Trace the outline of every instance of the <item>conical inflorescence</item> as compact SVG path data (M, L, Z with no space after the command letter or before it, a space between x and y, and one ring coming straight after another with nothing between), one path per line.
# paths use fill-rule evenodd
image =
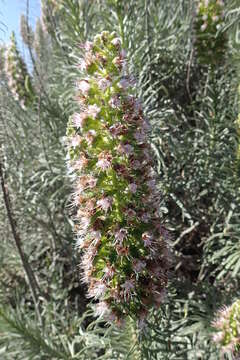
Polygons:
M77 245L82 251L82 279L88 286L88 296L99 300L97 307L97 315L104 315L109 319L119 321L128 315L137 317L142 323L152 305L158 307L163 300L167 283L170 258L167 242L169 234L162 224L158 213L160 196L156 183L156 175L153 169L153 157L150 146L147 141L148 124L143 114L141 103L134 95L135 85L133 78L129 74L124 50L121 45L121 40L113 33L103 32L94 38L93 43L87 42L84 46L85 56L79 65L80 73L85 73L84 77L79 76L76 83L76 96L78 111L70 117L67 134L69 169L74 176L75 186L73 197L74 205L77 209Z
M240 354L240 300L236 300L231 306L225 307L217 313L215 321L213 323L213 327L217 330L213 337L214 342L218 345L223 353L230 351L235 354Z
M5 70L7 78L9 88L15 99L18 101L22 108L24 108L28 106L32 103L33 99L33 89L30 76L27 69L26 65L23 60L18 50L14 33L11 34L10 44L7 49L5 55Z

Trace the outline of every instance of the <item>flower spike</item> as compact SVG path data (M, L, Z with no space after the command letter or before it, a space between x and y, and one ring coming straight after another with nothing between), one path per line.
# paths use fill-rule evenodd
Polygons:
M156 175L152 167L153 163L151 149L146 139L149 126L144 116L141 104L134 94L134 81L128 72L126 56L121 46L121 40L113 33L103 32L94 38L92 43L88 42L84 45L85 55L78 68L85 73L85 77L80 76L76 83L76 97L79 110L71 116L67 130L68 162L70 173L74 174L75 188L72 201L77 208L77 246L82 252L82 279L88 286L88 296L100 301L95 312L99 315L105 315L109 319L120 322L128 315L142 320L152 306L159 307L164 297L167 283L170 260L167 242L168 236L158 214L160 196L156 183Z

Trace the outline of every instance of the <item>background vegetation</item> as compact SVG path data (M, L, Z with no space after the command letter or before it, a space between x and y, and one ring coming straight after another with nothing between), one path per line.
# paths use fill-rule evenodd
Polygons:
M22 38L31 59L31 65L21 85L29 100L25 106L14 94L5 65L7 49L1 48L0 93L0 151L2 188L5 192L5 201L0 201L0 227L1 231L0 252L0 356L3 360L88 359L168 359L211 360L220 359L221 355L211 336L213 315L219 307L230 304L240 296L239 276L240 262L240 170L238 114L239 56L239 34L240 4L238 0L225 1L224 14L219 26L204 34L199 27L197 11L198 2L191 0L101 0L42 0L42 15L34 30L29 27L28 12L21 18ZM138 93L142 100L146 115L152 126L151 143L154 150L162 195L161 210L172 237L173 267L166 300L160 310L153 310L145 331L140 333L130 318L122 330L106 324L92 315L91 305L85 297L85 289L79 281L78 266L78 255L74 247L73 225L70 215L69 202L71 187L66 168L64 139L68 118L74 111L74 87L77 71L76 66L82 50L80 45L102 30L116 31L122 39L128 58L131 71L137 79ZM214 52L205 56L214 41ZM225 359L234 359L234 354L225 354ZM215 46L225 50L215 52Z

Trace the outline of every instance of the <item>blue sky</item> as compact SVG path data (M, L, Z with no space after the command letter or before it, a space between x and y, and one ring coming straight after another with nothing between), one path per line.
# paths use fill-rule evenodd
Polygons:
M0 22L5 25L0 24L0 42L8 42L9 37L12 31L15 31L18 40L19 48L21 48L20 41L19 32L19 28L20 16L22 13L26 13L26 0L0 0ZM29 19L32 26L34 27L36 18L40 16L40 0L29 0Z

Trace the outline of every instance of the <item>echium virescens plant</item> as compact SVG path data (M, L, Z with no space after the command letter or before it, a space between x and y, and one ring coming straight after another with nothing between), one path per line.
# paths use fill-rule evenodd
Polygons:
M159 217L159 195L156 182L156 175L153 169L153 157L147 139L148 124L144 116L141 104L134 94L134 81L128 72L125 53L121 46L121 41L116 35L104 31L95 37L93 42L88 42L84 45L85 55L78 67L86 76L79 76L76 83L77 92L76 96L78 110L69 120L67 135L70 171L74 174L75 181L74 204L77 208L77 246L83 251L82 258L83 281L88 284L88 296L99 300L96 313L118 322L128 315L138 318L142 323L152 305L158 307L163 300L167 283L170 258L167 242L168 234Z
M231 306L225 307L217 313L215 321L213 323L213 327L215 328L216 332L213 337L214 342L218 345L223 353L230 351L235 355L240 355L240 300L236 300Z
M18 50L14 33L11 33L10 44L7 49L5 55L5 70L7 78L9 88L14 97L16 101L18 101L21 107L25 108L32 104L33 98L33 89L31 79L26 66Z
M207 64L215 65L222 61L225 51L226 53L227 40L226 35L219 31L223 25L224 21L224 2L221 0L199 0L198 2L195 21L194 23L195 33L195 47L199 61L200 63Z

